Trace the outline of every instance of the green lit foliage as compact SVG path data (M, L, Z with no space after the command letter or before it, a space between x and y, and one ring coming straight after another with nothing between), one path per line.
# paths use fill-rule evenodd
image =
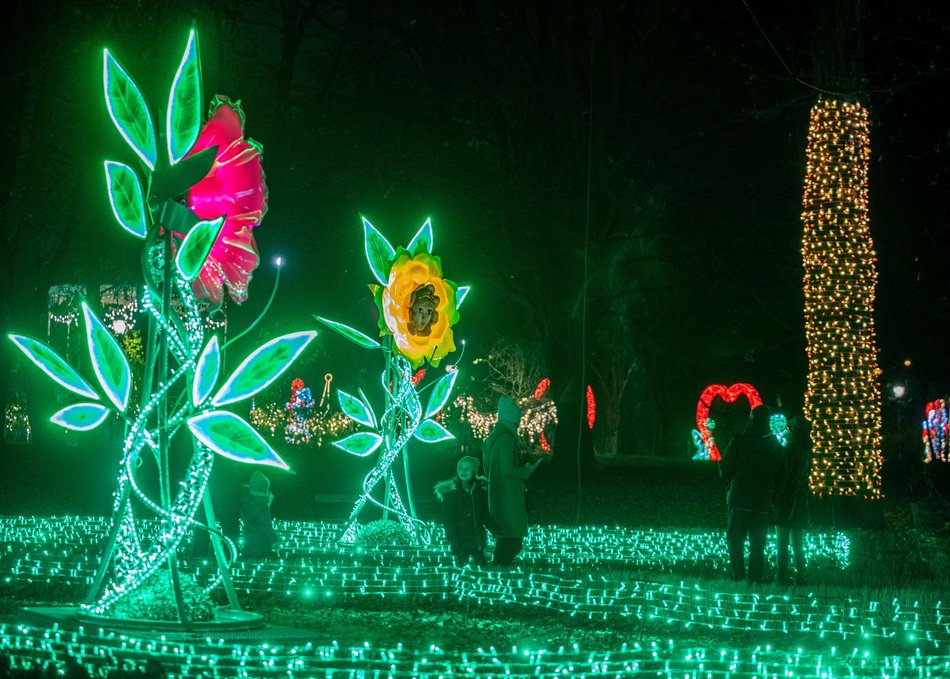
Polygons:
M440 424L433 420L423 420L412 434L418 440L428 443L434 443L452 439L455 437Z
M356 544L365 547L395 546L412 544L411 534L398 522L387 520L379 520L368 523L362 527L356 539Z
M56 351L41 341L26 336L10 334L9 337L33 363L60 385L80 395L99 400L99 396L95 391Z
M352 328L344 324L323 318L315 315L314 318L361 347L372 349L379 348L380 346L379 342Z
M110 412L108 408L100 404L86 403L81 403L65 407L52 416L51 421L66 428L78 431L85 431L93 429L103 422L108 416Z
M105 161L104 166L110 202L114 216L123 228L139 238L145 238L147 229L145 202L140 180L134 170L125 164L112 161Z
M361 432L349 436L341 440L333 442L333 445L347 452L360 457L366 456L372 453L379 447L383 440L381 436L375 433L367 432Z
M225 220L223 216L217 219L200 221L193 226L182 243L176 256L176 264L179 274L184 280L191 282L198 276L212 247L217 239Z
M149 169L154 171L157 155L155 129L145 99L140 89L129 75L108 51L104 49L103 58L103 75L107 106L110 116L121 135Z
M370 427L376 427L376 417L369 405L362 400L351 395L341 390L338 390L338 398L342 411L351 419L359 424Z
M201 443L222 456L242 462L274 466L284 469L288 469L287 465L263 438L248 423L238 416L226 411L210 411L188 419L189 429Z
M453 371L441 377L435 384L432 389L424 415L425 418L430 418L439 413L448 401L451 395L458 375L458 371Z
M387 284L390 267L396 254L394 248L384 236L366 219L362 218L364 229L364 245L367 258L371 271L378 282L383 285Z
M220 350L217 336L213 336L206 345L197 362L192 388L192 404L196 406L201 404L207 399L214 387L220 374L221 362Z
M174 621L178 619L175 595L170 576L167 572L161 571L150 578L140 589L137 597L133 599L128 598L120 601L108 611L109 615L121 618L126 618L163 621ZM212 620L214 616L215 606L209 595L188 574L181 574L182 594L193 621L199 622Z
M421 228L411 240L406 250L414 254L423 251L431 253L433 248L433 231L431 225L431 220L427 219Z
M93 368L106 395L121 413L126 411L131 390L131 372L129 363L114 337L92 312L87 303L83 301L82 306L85 323L88 349Z
M170 91L167 109L166 134L169 161L174 164L181 160L194 144L198 137L201 125L202 105L200 64L196 32L191 30L183 56Z
M316 331L303 331L282 336L264 344L247 357L226 382L212 400L213 405L218 406L232 403L249 398L271 384L294 362L316 335Z

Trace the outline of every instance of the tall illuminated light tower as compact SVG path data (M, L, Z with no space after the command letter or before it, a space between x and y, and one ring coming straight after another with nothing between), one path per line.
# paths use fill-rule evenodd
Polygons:
M854 496L872 499L881 497L881 397L873 315L876 280L876 259L868 221L868 161L870 154L867 110L857 103L821 98L812 109L809 128L803 198L804 315L808 362L805 414L813 423L814 460L810 477L811 491L822 496Z

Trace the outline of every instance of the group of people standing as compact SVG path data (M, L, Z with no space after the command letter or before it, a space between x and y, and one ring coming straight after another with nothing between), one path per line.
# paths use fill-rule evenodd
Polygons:
M805 558L803 540L808 498L808 478L811 462L811 423L805 417L795 417L790 423L787 444L784 449L770 429L770 409L763 405L752 409L747 429L732 441L719 463L720 475L729 482L727 493L728 517L726 536L729 553L732 580L762 582L765 578L765 543L770 522L777 526L778 540L777 579L781 584L794 582L790 572L790 546L794 556L795 574L794 581L798 584L805 584ZM749 538L749 564L746 572L744 557L745 540Z
M752 409L746 430L732 441L719 464L720 475L729 482L727 494L728 516L726 537L732 579L763 582L765 578L765 544L770 523L777 526L778 540L777 576L780 583L804 584L805 560L803 537L807 510L808 478L811 462L811 423L804 417L793 417L784 449L770 429L771 410L765 405ZM518 427L522 413L512 398L503 395L498 404L498 421L483 445L483 461L487 477L479 475L480 462L476 457L464 456L458 463L455 477L436 485L435 492L442 504L442 521L452 553L459 565L471 561L480 566L488 566L486 553L488 531L494 535L496 542L492 565L509 566L521 551L528 529L524 484L540 462L524 463L520 460ZM746 570L744 555L746 538L749 543L749 564ZM792 553L794 557L794 579L790 570Z
M458 563L463 564L470 560L481 566L487 566L486 548L488 530L494 535L496 543L492 563L499 566L509 566L520 552L528 532L528 523L525 496L525 482L538 466L540 460L533 463L523 463L520 458L518 428L521 417L521 410L512 398L503 395L498 402L498 421L483 445L483 460L487 477L478 476L480 464L476 457L464 456L458 463L455 478L436 484L435 493L442 502L442 521L452 552Z

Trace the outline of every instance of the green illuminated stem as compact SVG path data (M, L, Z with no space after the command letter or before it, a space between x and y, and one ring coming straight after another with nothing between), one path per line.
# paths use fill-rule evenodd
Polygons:
M263 318L271 306L276 295L279 283L281 267L278 266L271 294L265 306L255 320L244 330L229 340L220 348L223 353L229 346L252 330Z

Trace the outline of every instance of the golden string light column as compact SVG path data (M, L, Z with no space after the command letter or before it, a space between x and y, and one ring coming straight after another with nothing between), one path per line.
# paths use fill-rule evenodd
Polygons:
M876 280L876 258L869 229L868 210L868 161L870 154L867 111L860 104L821 98L812 109L807 147L803 202L804 315L808 362L805 414L813 423L814 460L810 477L810 487L815 494L879 498L881 494L881 399L873 314Z

